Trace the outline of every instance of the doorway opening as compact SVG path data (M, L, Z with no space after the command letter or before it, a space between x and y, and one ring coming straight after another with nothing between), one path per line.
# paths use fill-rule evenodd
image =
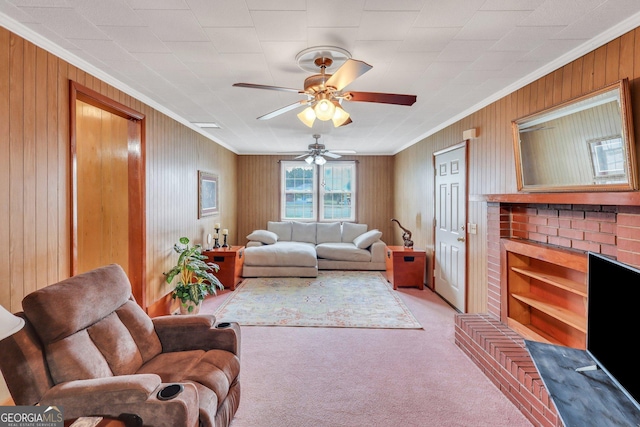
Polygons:
M71 244L71 276L108 264L117 263L124 269L131 283L133 296L142 308L146 309L145 275L146 267L144 129L145 115L86 87L72 81L70 85L71 201L72 205Z

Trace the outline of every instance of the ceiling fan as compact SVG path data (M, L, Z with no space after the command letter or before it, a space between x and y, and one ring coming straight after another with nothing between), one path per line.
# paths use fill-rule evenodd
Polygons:
M307 106L297 117L308 127L312 127L316 118L322 121L332 120L334 127L344 126L352 123L350 116L342 107L342 101L368 102L411 106L416 102L417 96L411 95L371 92L344 91L345 87L372 68L372 66L362 61L351 59L350 53L343 49L335 47L313 47L302 51L296 57L299 66L306 71L319 71L319 74L314 74L306 78L304 84L304 89L299 89L248 83L234 83L233 87L240 87L280 91L293 92L305 95L304 99L261 116L257 120L267 120L300 107ZM333 74L328 74L327 70L339 65Z
M325 157L336 159L341 157L341 155L337 153L349 154L353 154L356 152L352 150L327 150L323 144L319 144L318 140L321 136L318 134L314 134L313 137L316 142L308 146L309 151L294 158L299 159L304 157L306 162L309 164L314 163L318 165L324 165L327 161Z

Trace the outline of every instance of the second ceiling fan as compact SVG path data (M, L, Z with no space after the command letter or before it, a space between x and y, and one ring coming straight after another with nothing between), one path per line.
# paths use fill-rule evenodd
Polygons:
M309 164L314 163L318 165L323 165L328 161L324 158L326 157L333 159L337 159L341 157L341 154L355 154L355 150L330 150L326 149L325 145L317 142L321 135L318 134L314 134L315 143L308 146L308 151L295 157L295 159L303 158Z
M349 114L342 107L342 101L368 102L412 106L416 101L416 95L410 95L373 92L347 91L343 90L356 79L371 69L372 66L362 61L351 59L350 54L343 49L335 47L315 47L304 50L297 55L296 59L301 68L308 70L317 67L321 73L312 75L306 78L304 84L304 89L299 89L248 83L234 83L233 87L240 87L280 91L293 92L305 95L305 99L281 108L259 117L258 120L267 120L300 107L307 106L297 117L308 127L312 127L316 118L322 121L331 120L335 127L343 126L352 122ZM332 75L325 72L334 64L334 57L343 62Z

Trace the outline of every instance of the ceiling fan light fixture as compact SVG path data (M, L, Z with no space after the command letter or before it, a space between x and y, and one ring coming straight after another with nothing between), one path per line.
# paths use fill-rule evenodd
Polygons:
M311 128L316 118L316 114L313 109L314 108L308 107L307 106L301 113L297 114L297 117L307 126Z
M314 107L315 114L318 119L322 121L327 121L332 119L335 113L336 107L330 100L323 96L316 104Z
M320 155L317 155L314 160L316 165L324 165L327 161L325 158Z
M338 127L344 124L350 117L349 113L346 112L340 105L336 103L335 107L335 111L333 116L332 119L334 126L334 127Z
M310 164L314 162L314 157L311 155L309 155L309 156L305 158L305 162L308 164Z

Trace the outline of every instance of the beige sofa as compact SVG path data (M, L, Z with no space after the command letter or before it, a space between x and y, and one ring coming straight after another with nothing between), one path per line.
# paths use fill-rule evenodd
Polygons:
M381 240L382 233L376 229L368 230L366 224L330 222L332 223L285 221L277 222L269 221L266 230L256 230L247 236L248 241L244 252L243 277L316 277L319 270L385 270L385 260L384 253L386 244Z
M58 406L63 408L65 419L94 415L117 418L121 414L135 414L141 418L144 426L165 427L228 426L238 408L240 396L239 371L240 330L238 324L230 324L223 328L216 328L214 317L205 315L165 316L151 319L133 300L129 280L121 267L113 264L70 278L27 295L23 301L25 328L0 342L0 368L16 405ZM172 399L164 400L160 392L173 383L183 390Z

